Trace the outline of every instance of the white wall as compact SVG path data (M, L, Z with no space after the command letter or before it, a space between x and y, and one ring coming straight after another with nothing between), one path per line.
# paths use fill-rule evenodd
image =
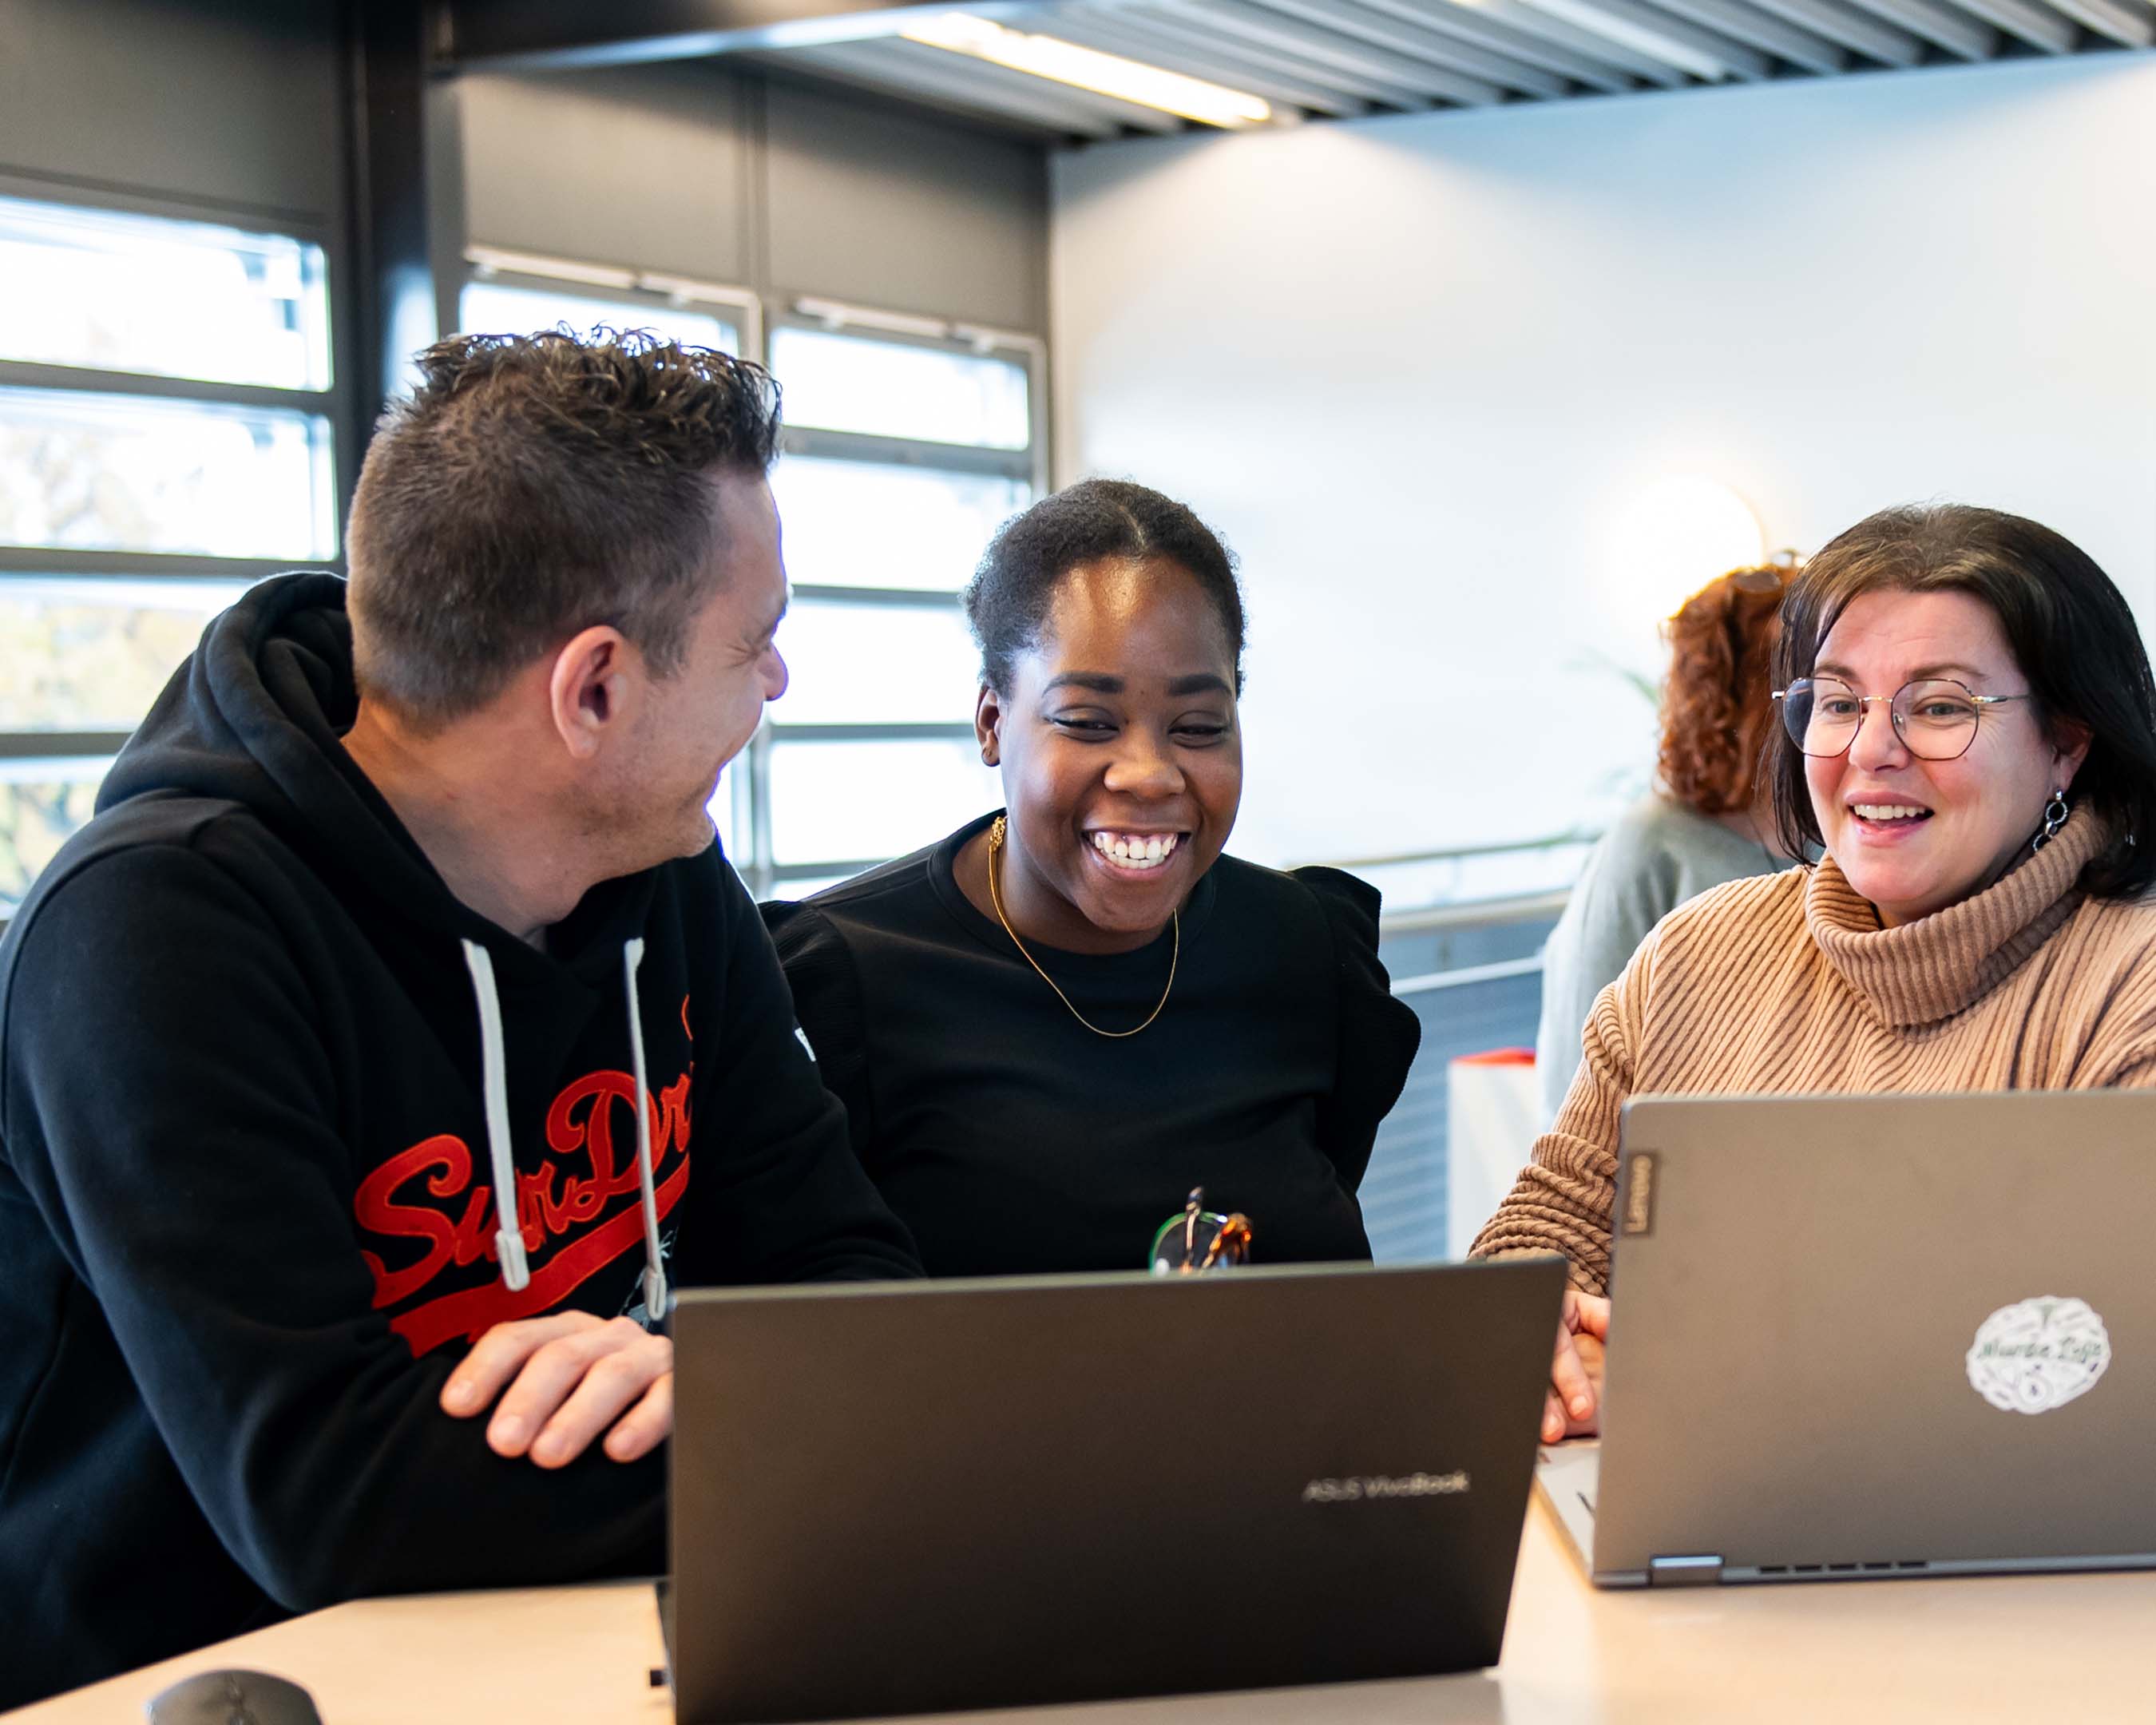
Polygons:
M1648 708L1592 655L1654 665L1654 617L1714 569L1681 570L1645 584L1626 572L1626 504L1664 475L1704 473L1748 500L1774 544L1810 548L1881 505L1939 496L2026 512L2076 538L2112 573L2147 624L2156 616L2156 57L2117 55L1551 104L1098 147L1061 157L1055 170L1050 278L1061 475L1127 474L1186 498L1220 526L1243 558L1252 615L1246 795L1236 850L1274 862L1535 835L1600 815L1652 753Z

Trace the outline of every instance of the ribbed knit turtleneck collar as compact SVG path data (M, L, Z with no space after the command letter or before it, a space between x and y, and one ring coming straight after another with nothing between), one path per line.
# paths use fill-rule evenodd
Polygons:
M1825 958L1890 1026L1906 1028L1944 1021L1966 1009L2019 968L2072 913L2083 897L2075 886L2084 868L2109 837L2104 824L2087 811L2076 811L2052 841L1989 888L1932 915L1893 929L1881 929L1874 906L1853 889L1830 856L1814 868L1805 890L1805 919L1811 935Z

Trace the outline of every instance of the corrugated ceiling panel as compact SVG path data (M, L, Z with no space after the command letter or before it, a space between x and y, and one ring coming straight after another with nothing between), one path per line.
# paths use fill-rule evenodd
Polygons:
M2077 24L2061 13L2034 0L1956 0L1961 9L1997 26L2000 30L2046 53L2063 54L2072 51L2081 33Z
M1101 10L1120 22L1127 21L1176 39L1204 45L1204 51L1230 55L1235 62L1248 63L1282 78L1306 79L1368 103L1417 109L1429 105L1424 100L1330 65L1322 65L1265 44L1226 36L1199 19L1155 9L1148 6L1119 6Z
M1665 9L1804 69L1821 74L1846 70L1851 60L1846 51L1810 32L1794 26L1741 0L1657 0Z
M1594 88L1615 92L1633 87L1630 77L1605 58L1558 44L1546 36L1523 31L1486 14L1482 6L1453 3L1453 0L1355 0L1363 9L1419 25L1423 29L1550 71Z
M1407 104L1441 100L1464 105L1486 105L1502 100L1505 92L1494 85L1389 54L1330 30L1300 23L1229 0L1159 0L1164 9L1200 19L1235 37L1303 57L1317 64L1335 66L1397 90Z
M1840 0L1753 0L1756 6L1886 65L1908 66L1920 62L1926 52L1926 44L1917 37Z
M1998 54L2003 43L1999 33L1987 23L1974 18L1943 0L1851 0L1852 4L1911 30L1947 53L1971 62L1986 60Z
M1241 0L1252 9L1330 30L1411 61L1485 80L1515 94L1555 97L1567 93L1565 78L1509 56L1501 55L1372 10L1352 0Z
M1260 96L1286 120L1600 94L1807 73L1825 75L2020 53L2156 49L2156 0L1045 0L1023 13L999 14L1007 24ZM887 37L758 54L758 59L1056 135L1106 139L1134 130L1167 134L1186 127L1178 116L943 49Z

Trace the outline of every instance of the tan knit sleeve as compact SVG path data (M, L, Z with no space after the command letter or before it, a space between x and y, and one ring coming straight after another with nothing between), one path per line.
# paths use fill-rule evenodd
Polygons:
M1470 1255L1482 1257L1528 1252L1560 1252L1567 1260L1573 1285L1597 1295L1606 1291L1621 1106L1631 1091L1640 1026L1661 928L1658 927L1640 947L1623 973L1599 995L1584 1031L1584 1057L1553 1128L1537 1140L1514 1188L1475 1240Z

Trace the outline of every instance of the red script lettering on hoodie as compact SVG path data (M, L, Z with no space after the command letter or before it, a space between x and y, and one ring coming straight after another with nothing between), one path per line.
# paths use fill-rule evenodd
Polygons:
M616 1143L617 1103L636 1106L636 1086L629 1073L600 1070L575 1080L559 1092L547 1111L544 1137L554 1158L516 1178L517 1216L533 1271L527 1287L514 1294L497 1280L413 1305L391 1321L418 1355L463 1334L473 1339L495 1323L545 1312L620 1255L642 1245L634 1127ZM378 1253L361 1249L376 1284L372 1305L378 1310L406 1301L451 1268L495 1259L493 1193L487 1183L473 1183L475 1158L464 1138L447 1133L431 1135L384 1162L361 1181L353 1201L359 1228L376 1236L424 1241L426 1249L416 1262L391 1271ZM650 1114L656 1204L661 1219L677 1204L688 1183L691 1068L657 1095L644 1099Z

